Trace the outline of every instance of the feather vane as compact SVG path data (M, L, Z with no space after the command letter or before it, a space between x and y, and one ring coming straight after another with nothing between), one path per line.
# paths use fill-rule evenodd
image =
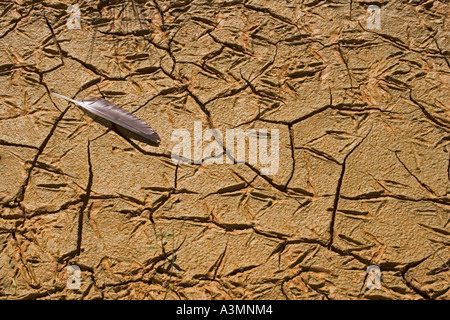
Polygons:
M99 98L91 98L84 100L74 100L59 94L53 93L55 95L71 102L95 115L105 119L129 130L149 140L159 144L161 140L158 134L145 122L137 117L105 99Z

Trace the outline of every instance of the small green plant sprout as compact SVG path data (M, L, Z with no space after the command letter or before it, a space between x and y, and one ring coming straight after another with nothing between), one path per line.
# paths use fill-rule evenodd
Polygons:
M17 295L17 285L15 280L13 277L12 282L14 289L14 295Z
M166 291L164 297L164 301L166 298L168 293L173 290L173 285L171 282L173 274L170 270L175 269L178 271L185 271L176 263L177 257L176 253L181 247L184 244L185 238L178 244L175 238L176 237L174 232L166 234L161 229L158 233L154 226L154 232L156 243L149 246L149 250L155 250L159 249L161 253L162 259L167 261L167 264L165 264L165 268L168 273L170 273L168 283L166 286ZM179 234L184 224L184 223L183 223L180 229Z
M174 253L181 247L181 245L176 248L175 241L175 237L173 233L166 234L160 230L160 234L155 232L155 238L157 239L157 243L149 246L149 250L155 250L158 248L160 249L162 254L168 261L166 269L169 271L173 268L179 271L185 271L179 267L175 262L178 256ZM169 239L172 239L172 248L169 252L167 249Z
M167 234L167 235L161 232L162 233L156 233L155 231L155 237L157 241L157 243L148 247L150 248L148 249L155 250L158 248L160 248L163 253L167 253L166 252L167 239L172 238L173 238L173 234Z

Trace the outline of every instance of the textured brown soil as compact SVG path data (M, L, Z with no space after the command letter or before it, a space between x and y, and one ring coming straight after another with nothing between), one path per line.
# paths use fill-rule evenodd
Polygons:
M57 1L9 0L0 4L0 299L446 299L450 299L450 203L449 192L450 112L449 21L450 5L445 1L377 1L381 11L381 29L367 28L367 1L273 0L129 0L122 9L118 1ZM276 174L264 177L258 164L175 165L171 160L171 133L176 129L193 130L194 121L201 121L204 129L255 128L280 129L280 167ZM53 91L79 99L102 96L142 118L158 132L163 142L155 147L49 93ZM366 268L372 264L381 267L381 289L366 289ZM68 29L66 6L76 3L81 7L81 29ZM69 265L81 267L81 287L77 290L67 288Z

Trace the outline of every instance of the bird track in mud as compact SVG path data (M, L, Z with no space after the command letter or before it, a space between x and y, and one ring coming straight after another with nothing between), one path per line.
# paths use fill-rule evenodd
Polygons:
M448 299L448 262L449 208L449 176L448 49L445 26L449 5L437 1L415 4L395 2L382 5L382 30L368 30L364 23L366 8L364 3L283 2L229 1L212 4L199 1L128 1L137 11L123 11L143 18L128 25L128 32L109 32L86 24L109 10L90 0L81 5L82 30L69 30L66 26L68 3L28 2L1 3L0 68L0 170L4 181L0 187L0 297L6 299L31 299L54 298L82 299L164 298L169 281L172 288L167 298L290 299ZM194 121L202 121L205 128L264 128L280 130L280 168L275 176L263 176L258 165L174 165L170 158L170 135L177 128L192 130ZM105 123L98 123L69 105L63 110L49 94L54 91L73 97L102 96L149 121L162 138L160 147L148 146ZM148 248L154 241L154 227L169 232L182 226L183 245L177 248L177 264L182 270L167 270L167 258ZM383 290L375 292L365 288L366 267L374 264L381 267ZM66 288L66 268L73 263L81 267L82 287L77 292Z

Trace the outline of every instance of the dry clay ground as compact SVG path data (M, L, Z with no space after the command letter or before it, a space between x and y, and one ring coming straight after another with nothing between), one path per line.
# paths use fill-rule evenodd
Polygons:
M449 181L449 5L447 1L400 1L240 0L133 0L118 6L119 1L77 1L81 11L81 30L66 27L68 1L9 0L0 2L0 299L419 299L449 299L450 216ZM170 138L175 129L193 130L195 120L206 128L280 129L280 167L275 175L263 176L260 164L173 164L170 154L175 143ZM150 123L163 140L155 147L49 93L53 91L80 99L92 96L103 96ZM366 289L366 268L372 264L382 268L381 289ZM371 3L381 7L381 29L367 28L367 8ZM68 269L72 264L81 268L81 288L67 288Z

